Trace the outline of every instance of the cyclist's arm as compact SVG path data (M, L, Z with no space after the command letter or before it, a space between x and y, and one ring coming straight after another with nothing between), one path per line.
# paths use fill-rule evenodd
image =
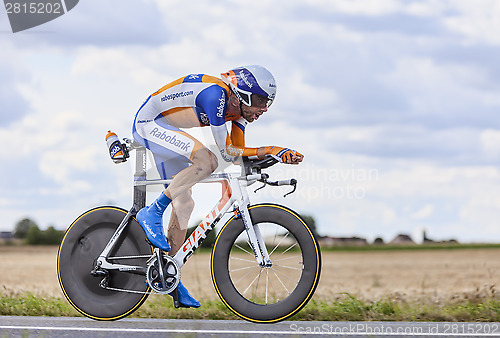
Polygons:
M245 147L245 130L247 122L244 118L240 118L237 120L232 122L231 134L226 139L226 148L228 152L234 156L247 156L251 158L254 157L258 157L258 148L249 148Z
M252 159L262 159L266 155L272 155L282 162L289 163L297 163L301 161L303 157L303 155L293 150L286 148L275 146L268 146L256 148L246 147L244 145L244 127L242 130L237 124L233 123L231 135L228 133L225 125L217 126L212 126L212 130L213 134L222 156L227 161L233 161L240 156L246 156Z
M243 118L239 118L238 120L232 121L232 125L230 137L231 144L237 147L244 148L245 146L245 130L247 123L247 121Z
M233 125L232 134L236 142L232 142L232 139L227 130L224 114L227 108L227 102L226 91L219 86L215 85L204 89L198 96L197 101L197 105L201 107L205 112L209 119L213 136L223 159L228 162L234 162L238 156L256 156L257 152L257 148L244 148L244 129L247 122L242 119L239 120L239 127Z
M210 121L212 133L223 159L228 162L233 162L240 156L247 156L251 158L263 158L268 154L276 156L280 161L288 163L293 163L292 158L296 158L296 154L301 158L301 154L287 148L278 147L272 146L256 148L245 147L244 136L246 121L242 118L234 122L231 131L231 135L228 133L223 112L225 112L227 103L226 92L220 86L213 86L204 90L199 96L199 104L205 111Z
M226 147L229 154L236 156L248 156L250 159L255 158L262 159L266 155L272 155L278 158L281 162L290 163L296 163L301 162L303 155L291 149L273 146L254 148L245 147L245 129L247 121L242 118L232 122L231 135L226 137Z
M235 161L237 157L244 156L253 157L257 158L257 155L259 148L248 148L244 146L244 131L238 126L233 123L231 134L231 136L228 132L225 123L224 125L216 126L212 125L211 127L213 135L223 159L229 162L231 161Z

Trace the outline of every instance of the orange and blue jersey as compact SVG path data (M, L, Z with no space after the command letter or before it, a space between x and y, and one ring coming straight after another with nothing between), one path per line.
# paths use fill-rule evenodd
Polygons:
M252 155L255 151L245 147L244 134L247 121L239 116L230 116L227 112L227 104L230 88L218 78L203 74L190 74L164 86L152 94L140 108L136 115L133 130L134 138L153 152L160 174L167 169L159 167L159 163L163 163L163 167L173 166L178 173L179 162L185 163L180 167L186 167L191 161L197 150L204 146L200 142L180 128L202 127L210 126L217 145L224 160L231 161L237 156L241 156L247 148ZM232 121L231 135L227 132L226 121Z
M218 78L203 74L192 74L185 77L181 78L166 85L151 95L151 98L155 103L157 110L161 112L164 117L186 108L192 108L197 116L201 126L217 126L222 125L227 121L231 121L240 117L238 116L227 116L227 103L229 91L229 87Z

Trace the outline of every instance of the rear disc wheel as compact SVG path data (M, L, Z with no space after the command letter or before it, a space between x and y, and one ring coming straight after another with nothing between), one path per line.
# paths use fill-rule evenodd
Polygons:
M99 207L88 211L75 220L65 233L58 252L57 267L59 282L64 295L75 309L87 317L98 320L114 320L122 318L132 313L146 300L150 289L145 280L145 274L113 270L108 271L107 284L109 288L135 291L135 293L106 289L100 286L104 276L95 277L90 274L95 266L96 260L128 212L124 209L113 207ZM109 256L114 257L131 257L126 259L114 260L110 259L109 262L120 264L146 267L147 258L136 256L150 256L153 252L151 247L145 240L146 236L142 228L132 217Z

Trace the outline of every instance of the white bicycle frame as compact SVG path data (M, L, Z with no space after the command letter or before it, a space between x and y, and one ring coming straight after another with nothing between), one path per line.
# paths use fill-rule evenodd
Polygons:
M263 266L271 262L261 234L258 226L253 226L248 209L250 202L246 187L261 178L261 174L251 175L245 175L230 173L222 173L220 174L213 174L199 183L207 183L216 182L222 184L222 196L218 202L204 218L187 239L173 258L181 268L184 264L201 243L229 209L233 206L236 213L242 218L250 245L251 245L258 263ZM168 184L172 180L147 180L135 182L137 185Z
M243 169L241 173L227 173L213 174L199 183L216 182L222 184L222 196L218 202L199 224L173 257L179 268L181 268L226 212L232 207L235 213L242 218L249 242L254 252L257 263L261 266L271 266L272 264L261 233L258 226L253 226L248 208L250 201L246 187L263 178L263 174L246 174ZM126 139L128 150L136 149L136 172L134 176L134 205L120 224L96 262L96 266L109 270L116 269L120 271L143 271L145 267L109 263L108 258L111 251L130 220L145 204L146 185L170 184L172 180L152 179L146 179L146 149Z

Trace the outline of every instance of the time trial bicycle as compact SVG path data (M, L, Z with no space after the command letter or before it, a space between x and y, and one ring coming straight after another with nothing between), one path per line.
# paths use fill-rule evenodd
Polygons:
M134 179L134 202L130 211L114 206L101 206L87 211L77 218L66 230L58 251L57 268L59 283L66 298L77 311L90 318L98 320L116 320L129 315L139 308L150 294L171 294L174 299L174 307L180 307L176 293L182 267L193 253L226 213L233 214L218 233L211 255L210 263L213 285L222 302L239 317L256 323L272 323L287 319L302 309L312 297L320 279L321 255L318 243L310 229L298 214L285 206L269 203L251 205L246 186L259 182L273 186L290 185L295 192L297 181L293 179L274 181L269 181L269 175L261 171L279 162L271 156L261 160L243 159L241 173L223 173L213 174L201 182L217 182L222 184L222 197L186 240L177 253L172 257L147 242L145 233L134 216L146 204L146 186L157 184L168 184L170 180L146 179L147 149L132 140L124 139L123 149L127 158L130 151L136 150L136 161Z

